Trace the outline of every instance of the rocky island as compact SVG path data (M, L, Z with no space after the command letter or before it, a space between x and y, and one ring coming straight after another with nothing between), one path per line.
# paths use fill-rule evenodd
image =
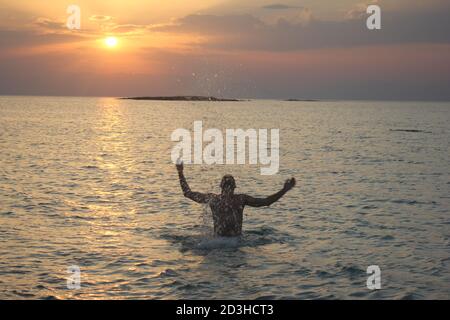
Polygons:
M166 101L207 101L228 102L236 102L241 101L243 100L233 99L219 98L211 96L140 96L138 97L127 97L121 98L119 99L140 100L145 100Z

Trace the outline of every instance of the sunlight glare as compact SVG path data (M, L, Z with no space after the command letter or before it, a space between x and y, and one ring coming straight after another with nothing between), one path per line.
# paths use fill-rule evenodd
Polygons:
M116 47L118 43L118 39L115 37L108 37L105 39L105 43L107 47L112 48Z

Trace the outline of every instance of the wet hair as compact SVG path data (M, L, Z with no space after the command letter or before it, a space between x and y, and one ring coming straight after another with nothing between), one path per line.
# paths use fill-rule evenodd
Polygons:
M220 187L223 189L235 189L236 187L236 185L234 177L231 175L224 175L220 184Z

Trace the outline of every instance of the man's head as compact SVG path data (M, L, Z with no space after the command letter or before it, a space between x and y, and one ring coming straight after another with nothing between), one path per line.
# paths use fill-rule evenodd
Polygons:
M236 185L234 177L231 175L225 175L222 179L220 186L223 192L224 191L233 191L236 187Z

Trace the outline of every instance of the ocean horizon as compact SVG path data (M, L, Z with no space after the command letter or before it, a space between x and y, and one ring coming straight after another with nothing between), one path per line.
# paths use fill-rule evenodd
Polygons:
M338 98L302 97L270 97L266 98L262 97L243 97L212 95L218 98L235 99L251 101L275 101L298 102L375 102L406 102L404 103L413 102L423 102L427 103L440 102L445 103L450 101L450 100L446 99L376 99ZM116 96L106 95L60 95L38 94L0 94L0 97L37 97L60 98L87 98L110 99L119 99L131 97L143 97L148 96L150 97L154 96L167 97L179 96L183 97L190 96L201 96L205 97L209 95L197 94L175 94L161 95L162 94L148 95L150 94ZM290 99L298 99L298 101L287 101Z

